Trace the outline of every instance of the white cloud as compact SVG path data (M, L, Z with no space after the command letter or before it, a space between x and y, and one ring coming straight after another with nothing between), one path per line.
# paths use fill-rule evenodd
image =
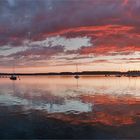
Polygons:
M23 46L16 46L16 47L8 45L2 46L0 49L0 55L5 56L6 56L16 53L24 51L29 49L39 47L37 46L44 47L48 47L52 46L50 47L57 46L64 46L66 50L75 50L83 46L91 46L92 44L90 42L90 38L86 37L82 37L68 38L59 36L55 36L53 37L49 37L44 40L40 41L36 41L30 42L27 40L24 41Z
M90 41L90 38L86 37L82 37L68 38L59 36L55 36L53 37L49 37L44 40L40 41L37 41L31 42L31 45L39 45L44 47L53 46L57 46L61 45L59 46L63 46L67 49L65 50L75 50L83 46L90 46L92 45Z

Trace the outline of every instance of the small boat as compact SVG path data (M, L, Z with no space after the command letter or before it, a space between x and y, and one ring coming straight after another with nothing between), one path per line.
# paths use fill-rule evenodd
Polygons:
M16 75L11 75L10 78L10 80L17 80L17 79Z
M75 79L79 79L80 77L78 74L78 65L76 65L76 68L77 72L75 73L77 73L74 77Z
M13 63L13 72L9 78L11 79L9 80L17 80L17 77L15 73L15 60Z
M81 77L78 75L73 76L76 78L74 79L79 79Z

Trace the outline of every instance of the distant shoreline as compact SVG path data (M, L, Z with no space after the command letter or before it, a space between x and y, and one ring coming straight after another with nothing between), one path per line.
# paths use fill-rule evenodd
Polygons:
M68 76L79 75L83 76L81 75L85 75L89 76L87 75L96 76L119 76L117 77L124 76L140 76L140 71L129 71L125 72L115 71L85 71L81 72L63 72L55 73L57 72L43 73L14 73L15 75L24 76ZM0 73L0 76L8 76L14 74L12 73Z

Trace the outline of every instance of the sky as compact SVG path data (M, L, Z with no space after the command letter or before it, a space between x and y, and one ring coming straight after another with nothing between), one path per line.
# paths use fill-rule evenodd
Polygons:
M103 70L115 71L140 70L140 4L140 0L0 0L0 72L11 72L15 66L15 72L53 72L76 71L76 64L78 64L79 71L105 71Z

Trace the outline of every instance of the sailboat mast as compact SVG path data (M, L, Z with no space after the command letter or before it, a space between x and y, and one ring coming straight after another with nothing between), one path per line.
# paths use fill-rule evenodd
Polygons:
M13 63L13 75L15 72L15 60Z
M13 66L13 74L15 74L15 61L14 59Z
M76 74L75 78L78 79L79 78L78 71L78 64L76 64Z
M78 64L76 64L76 71L78 74Z

